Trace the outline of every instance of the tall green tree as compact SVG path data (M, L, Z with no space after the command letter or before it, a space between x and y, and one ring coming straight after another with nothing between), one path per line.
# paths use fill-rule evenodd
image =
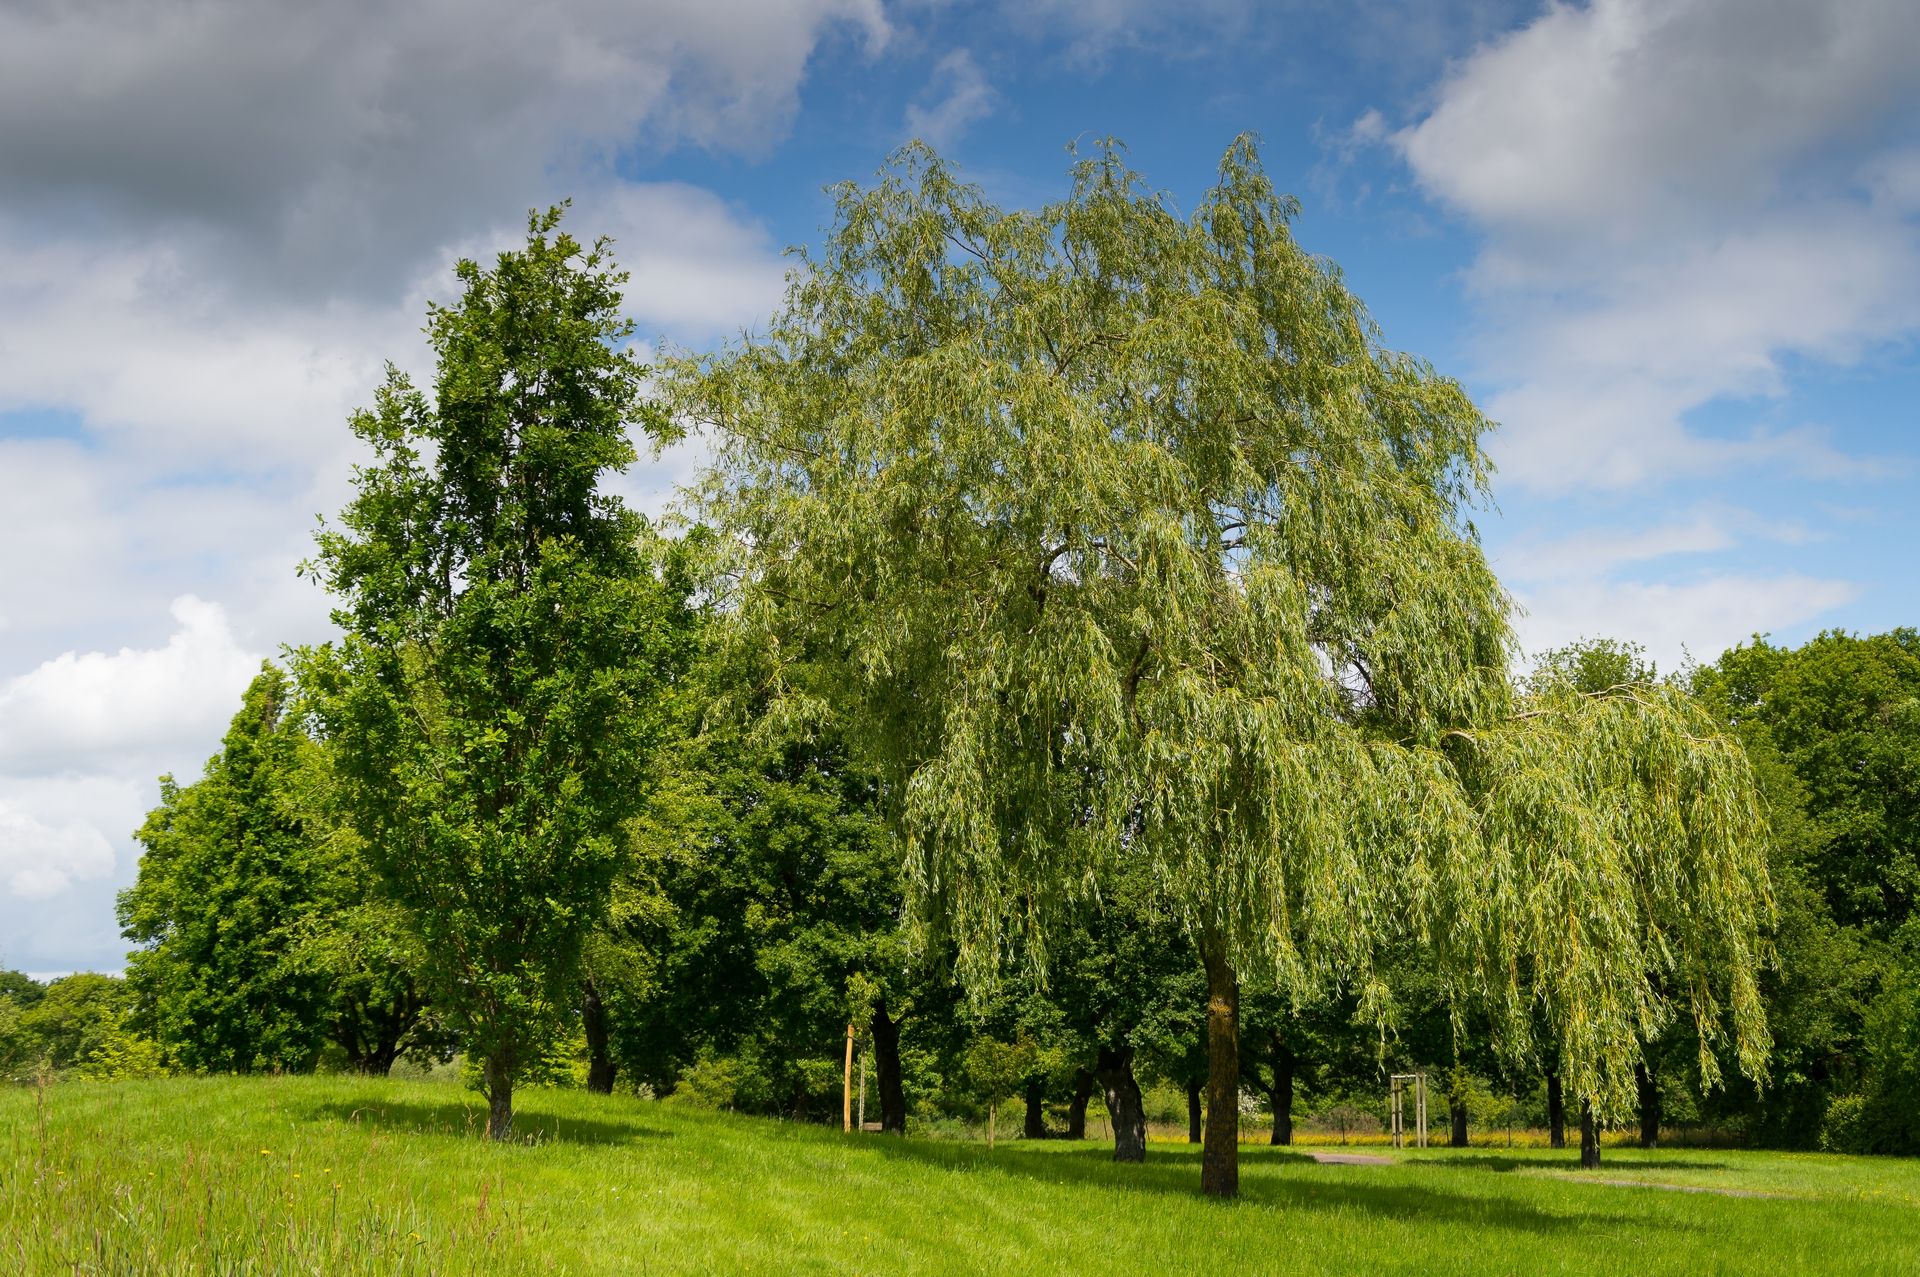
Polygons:
M1522 1027L1528 998L1547 1001L1571 1086L1605 1104L1625 1105L1636 1039L1663 1012L1650 969L1671 957L1699 1023L1715 1026L1729 994L1745 1059L1758 1068L1765 1034L1752 984L1755 921L1766 905L1758 816L1742 755L1678 697L1589 698L1561 688L1518 702L1509 682L1508 601L1481 553L1468 514L1485 489L1484 419L1460 388L1418 359L1389 351L1335 269L1303 251L1249 141L1238 141L1190 217L1147 187L1110 145L1076 165L1071 196L1034 212L1003 212L924 147L909 147L871 188L841 187L836 224L821 254L804 258L766 335L674 371L677 401L715 431L714 515L742 547L742 618L786 655L780 690L798 703L839 706L895 801L914 899L957 939L961 975L983 986L1013 943L1042 963L1060 906L1091 895L1121 867L1154 883L1195 943L1208 978L1209 1114L1201 1183L1219 1196L1237 1192L1238 996L1243 972L1284 991L1346 983L1372 1014L1388 999L1373 958L1383 943L1412 936L1452 980ZM1524 952L1540 975L1523 986L1514 972Z
M399 904L423 954L429 995L482 1064L492 1138L510 1136L513 1085L575 1008L583 942L603 916L625 849L620 828L646 798L668 690L682 665L688 641L687 580L645 542L645 522L601 486L636 458L630 430L661 433L665 421L641 396L646 370L630 349L631 325L620 317L621 274L604 239L587 248L559 229L560 209L531 216L525 247L501 253L492 267L461 261L459 301L430 308L427 333L438 364L431 397L395 369L351 427L375 457L355 472L356 496L319 540L312 573L337 595L341 642L307 653L303 678L318 690L346 801L386 893Z
M615 987L611 1029L613 1053L657 1089L666 1089L701 1054L734 1059L741 1077L735 1107L750 1111L837 1116L845 1028L864 1014L896 944L900 891L895 846L872 811L873 779L849 762L844 749L828 737L772 739L718 725L674 749L673 771L654 810L635 824L635 880L656 907L635 911L619 930L619 939L652 957L638 986Z
M1793 650L1758 639L1729 650L1717 662L1694 672L1693 687L1734 727L1752 754L1784 767L1796 781L1795 800L1810 821L1785 854L1823 894L1834 920L1887 939L1920 910L1920 630L1901 629L1868 638L1830 631Z
M326 1041L328 990L323 974L294 962L302 922L313 915L331 831L315 799L311 783L319 749L290 714L291 687L285 673L268 664L250 684L222 744L199 780L182 787L170 776L161 777L162 800L135 834L143 849L136 883L117 899L124 935L139 946L128 958L128 983L147 1027L177 1065L196 1071L306 1070L312 1067Z
M313 1067L330 1038L354 1070L386 1073L421 1013L411 955L384 922L388 912L373 900L362 847L336 808L328 750L310 735L289 677L269 663L248 687L219 753L209 761L200 779L184 786L162 777L162 800L135 834L144 849L136 882L117 901L123 934L140 946L128 958L128 985L137 1003L137 1021L162 1045L174 1065L197 1071L303 1070Z
M1821 1142L1860 1148L1901 1128L1885 1116L1911 1102L1890 1092L1880 1101L1884 1080L1902 1075L1882 1063L1902 1007L1912 1007L1920 947L1920 632L1902 629L1869 637L1829 631L1794 649L1757 638L1690 672L1690 686L1747 747L1773 816L1770 858L1782 905L1775 943L1780 958L1763 987L1775 1033L1773 1084L1764 1093L1740 1088L1709 1109L1716 1118L1742 1123L1758 1140L1809 1147ZM1856 1133L1827 1130L1830 1114L1841 1128L1870 1110L1877 1115ZM1906 1150L1920 1149L1920 1139L1909 1135Z

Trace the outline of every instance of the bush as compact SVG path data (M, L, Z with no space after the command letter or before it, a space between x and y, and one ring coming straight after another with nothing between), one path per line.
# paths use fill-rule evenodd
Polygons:
M30 1039L22 1023L22 1013L12 996L0 993L0 1079L14 1079L29 1066L33 1053Z
M1869 1106L1865 1096L1854 1094L1834 1098L1828 1105L1820 1134L1820 1147L1827 1151L1843 1153L1862 1153L1870 1151Z
M1868 1151L1897 1154L1920 1154L1920 975L1903 967L1899 968L1870 1008L1865 1023L1867 1117L1871 1127L1867 1134Z
M76 1076L97 1081L113 1081L164 1076L168 1071L161 1046L152 1040L127 1031L116 1031L108 1035L95 1045L75 1068Z
M683 1071L671 1099L697 1107L726 1110L733 1110L740 1095L743 1069L738 1058L703 1054Z
M158 1044L130 1029L134 1001L123 979L92 973L81 973L53 981L35 1003L21 1010L10 995L0 997L0 1061L7 1076L17 1077L43 1062L54 1070L99 1080L163 1075L166 1071L164 1055Z

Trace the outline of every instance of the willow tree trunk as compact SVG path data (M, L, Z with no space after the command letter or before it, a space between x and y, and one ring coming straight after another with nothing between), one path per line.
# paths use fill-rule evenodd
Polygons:
M1076 1072L1072 1097L1069 1103L1066 1138L1073 1140L1083 1140L1085 1136L1086 1111L1096 1079L1092 1073L1080 1067Z
M1276 1034L1272 1040L1272 1072L1273 1082L1270 1097L1272 1116L1271 1144L1277 1146L1290 1145L1292 1141L1295 1057L1291 1047Z
M1581 1149L1580 1164L1583 1169L1598 1169L1601 1165L1598 1127L1590 1101L1583 1101L1581 1119Z
M1556 1149L1565 1149L1565 1105L1561 1078L1557 1069L1549 1069L1546 1073L1547 1107L1550 1147Z
M1114 1160L1118 1162L1143 1162L1145 1152L1145 1121L1141 1092L1131 1066L1133 1051L1131 1046L1101 1047L1099 1052L1095 1071L1102 1085L1112 1127L1114 1146Z
M1468 1112L1465 1098L1457 1096L1449 1096L1450 1116L1450 1146L1456 1148L1465 1148L1469 1146L1468 1131Z
M616 1075L616 1065L611 1056L608 1016L602 999L593 980L587 979L583 984L582 1022L589 1055L587 1089L592 1093L611 1095Z
M1027 1082L1025 1094L1025 1115L1023 1131L1023 1138L1036 1140L1047 1138L1044 1114L1044 1081L1035 1077Z
M1202 1192L1222 1199L1238 1196L1238 1120L1239 1116L1238 993L1237 976L1226 956L1224 942L1211 936L1201 947L1208 980L1208 1028L1209 1074L1207 1092L1207 1111L1202 1166Z
M504 1141L510 1138L512 1127L512 1104L513 1072L501 1057L491 1056L484 1061L484 1078L489 1106L487 1133L490 1140Z
M905 1135L905 1109L899 1050L899 1023L888 1016L883 998L876 1003L870 1019L877 1087L881 1111L881 1125L883 1133Z
M1203 1138L1202 1091L1205 1084L1204 1079L1194 1078L1187 1081L1186 1090L1188 1117L1188 1143L1193 1144L1200 1144Z
M1658 1147L1661 1118L1659 1086L1657 1076L1642 1062L1635 1065L1639 1118L1639 1143L1642 1148L1653 1149Z

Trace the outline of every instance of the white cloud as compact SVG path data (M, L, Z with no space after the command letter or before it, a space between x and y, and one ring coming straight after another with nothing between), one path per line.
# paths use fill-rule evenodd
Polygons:
M1673 556L1706 553L1730 548L1738 542L1725 521L1702 511L1687 519L1654 526L1622 530L1592 529L1549 541L1525 541L1505 547L1493 557L1495 568L1505 577L1525 582L1571 577L1589 579L1622 566Z
M339 446L346 411L378 376L378 345L417 347L418 308L409 324L394 306L289 307L246 297L199 272L186 243L177 237L34 241L0 223L0 411L53 403L79 415L86 427L190 466L214 455L226 466L280 462L309 463ZM321 420L336 424L331 432L314 429Z
M991 114L995 99L994 92L968 50L960 49L943 57L935 67L929 86L929 104L912 104L907 108L905 124L908 133L938 148L948 147L959 139L970 126Z
M728 335L758 325L771 315L783 295L786 268L779 248L762 225L708 191L680 183L622 184L592 193L577 202L579 225L613 236L616 256L632 277L625 294L626 309L646 335L670 331L685 340Z
M1657 522L1588 528L1548 539L1517 538L1491 548L1489 558L1524 610L1515 623L1526 658L1582 638L1614 638L1643 643L1662 669L1676 669L1687 651L1705 660L1754 633L1788 630L1853 600L1860 592L1854 583L1780 570L1769 554L1760 556L1757 570L1728 570L1711 566L1714 557L1758 545L1767 548L1805 544L1816 537L1803 521L1741 509L1710 506Z
M1486 325L1479 347L1493 414L1505 427L1493 444L1505 478L1541 491L1622 487L1741 464L1789 466L1802 475L1855 476L1873 465L1839 456L1818 431L1799 429L1702 434L1689 417L1709 402L1781 395L1791 388L1784 367L1794 357L1845 363L1920 329L1920 168L1897 132L1903 109L1920 100L1920 8L1901 0L1869 0L1847 5L1791 0L1761 6L1734 0L1596 0L1588 7L1555 4L1535 21L1465 58L1438 87L1431 112L1390 138L1428 192L1473 219L1488 237L1469 279Z
M114 760L174 759L190 748L207 754L249 680L259 671L261 655L241 649L220 606L188 595L175 599L170 610L178 628L162 648L98 652L67 652L0 684L0 769L13 776L100 769Z
M1728 574L1681 582L1657 583L1590 579L1516 590L1525 614L1517 618L1516 629L1527 657L1580 638L1617 637L1641 643L1662 670L1678 669L1686 654L1705 661L1755 633L1772 632L1805 623L1858 597L1858 588L1849 582L1794 574L1766 575Z
M1467 58L1441 85L1435 109L1398 138L1409 163L1433 192L1479 219L1506 228L1534 229L1556 239L1571 228L1600 238L1634 234L1648 222L1709 220L1712 211L1780 197L1787 166L1870 127L1912 94L1920 57L1920 9L1905 0L1775 0L1596 0L1587 7L1554 2L1535 22Z
M116 865L112 844L93 826L77 819L49 825L7 803L0 802L0 878L14 897L25 900L40 900L60 893L75 880L97 878L110 874Z
M1195 0L1172 6L1157 0L1020 0L1003 5L1010 20L1031 32L1058 35L1066 40L1069 57L1082 63L1097 63L1117 49L1154 45L1161 53L1178 53L1198 44L1201 38L1244 27L1252 7L1247 0Z

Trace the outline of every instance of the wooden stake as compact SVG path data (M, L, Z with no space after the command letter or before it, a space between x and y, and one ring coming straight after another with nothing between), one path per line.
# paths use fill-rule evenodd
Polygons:
M852 1068L855 1038L855 1025L849 1021L846 1033L845 1064L843 1072L843 1131L852 1131Z

